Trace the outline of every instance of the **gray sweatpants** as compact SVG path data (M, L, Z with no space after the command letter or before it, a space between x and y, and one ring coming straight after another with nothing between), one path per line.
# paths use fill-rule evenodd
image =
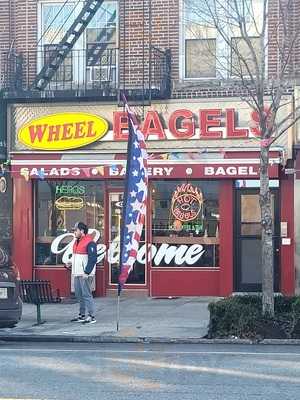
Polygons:
M74 279L74 285L75 295L79 302L80 309L79 310L79 314L84 316L87 309L89 315L94 316L95 316L95 307L94 300L92 294L92 285L94 278L94 276L90 276L86 279L85 279L81 276L75 276Z

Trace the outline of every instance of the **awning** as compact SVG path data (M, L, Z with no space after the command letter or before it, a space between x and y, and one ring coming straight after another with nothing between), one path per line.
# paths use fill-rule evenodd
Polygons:
M151 179L179 178L184 179L259 179L259 173L260 159L235 159L221 158L223 159L203 160L158 160L148 159L148 172ZM126 160L95 160L91 159L81 160L64 160L60 159L44 160L26 160L18 159L11 162L13 176L28 179L56 179L60 178L67 179L99 179L104 178L116 179L125 177L125 172ZM269 165L269 178L278 178L279 174L280 158L270 158Z

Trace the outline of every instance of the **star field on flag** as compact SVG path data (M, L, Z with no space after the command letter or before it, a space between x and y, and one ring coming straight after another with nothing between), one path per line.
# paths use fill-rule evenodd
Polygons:
M121 233L120 256L119 294L125 283L130 273L134 266L136 259L140 240L146 216L146 208L148 189L147 166L147 154L144 136L140 130L134 113L129 108L126 104L126 109L128 117L129 133L127 158L126 173L126 179L123 203L123 216Z

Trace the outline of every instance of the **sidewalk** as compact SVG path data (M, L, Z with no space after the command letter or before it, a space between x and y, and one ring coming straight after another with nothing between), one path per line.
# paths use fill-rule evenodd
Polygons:
M70 319L78 314L78 304L70 304L66 303L46 305L41 305L42 318L46 323L39 326L33 326L36 322L36 306L24 304L22 319L15 328L0 329L0 339L19 340L30 340L34 338L38 340L82 341L111 341L115 342L160 341L196 341L206 336L209 319L208 304L214 298L192 297L172 298L161 299L145 297L124 296L120 300L120 327L118 333L116 329L116 297L96 298L97 323L92 325L83 325L79 323L69 323Z

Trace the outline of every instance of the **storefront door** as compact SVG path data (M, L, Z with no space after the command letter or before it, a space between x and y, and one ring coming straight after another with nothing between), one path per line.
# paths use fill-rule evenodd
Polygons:
M261 261L261 227L260 220L259 189L238 189L236 192L236 199L235 244L235 291L242 292L261 291L262 274ZM279 211L278 190L274 189L272 191L273 234L274 258L274 290L278 291L279 287L279 247L280 239L279 234L280 230L279 217Z
M119 269L120 241L122 218L123 192L114 191L109 193L109 224L108 249L109 247L108 256L108 267L109 271L108 276L108 287L112 289L118 281ZM126 284L126 288L146 288L146 260L145 253L142 248L145 248L145 235L143 231L140 244L140 249L137 261L134 266L134 267L129 276Z

